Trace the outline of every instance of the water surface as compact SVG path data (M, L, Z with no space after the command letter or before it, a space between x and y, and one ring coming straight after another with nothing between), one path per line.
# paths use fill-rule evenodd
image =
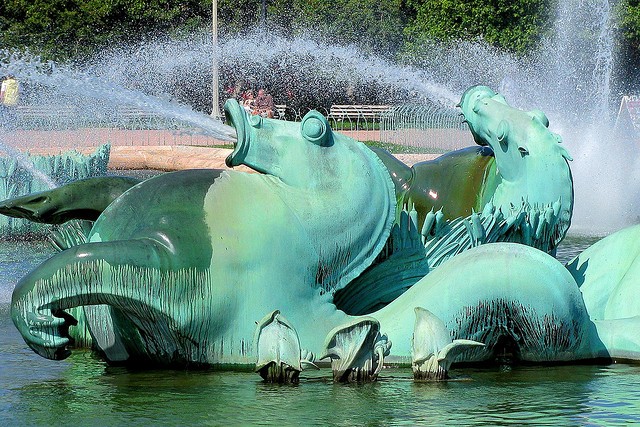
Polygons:
M357 426L444 425L467 426L528 425L628 425L640 423L640 398L637 392L640 382L640 366L617 364L606 366L526 366L456 369L451 373L458 379L448 382L415 384L408 368L384 369L377 383L361 385L336 385L332 383L330 369L303 372L298 386L281 386L262 383L259 376L250 372L188 371L163 370L137 371L119 367L110 367L87 351L77 350L67 360L55 362L40 358L27 347L10 321L8 308L11 291L17 279L54 252L45 243L0 242L0 418L7 426L94 425L211 425L300 425ZM568 238L558 255L564 262L597 238Z

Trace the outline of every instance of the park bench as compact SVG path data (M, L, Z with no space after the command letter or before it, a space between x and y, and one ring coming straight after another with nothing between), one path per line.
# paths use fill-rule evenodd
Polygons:
M275 105L276 109L275 114L275 118L279 119L284 120L286 115L286 111L287 105L285 104L277 104Z
M392 107L388 105L332 105L329 114L328 118L332 123L332 127L345 129L345 125L352 130L368 130L375 127L374 123L379 122L382 114L389 110Z

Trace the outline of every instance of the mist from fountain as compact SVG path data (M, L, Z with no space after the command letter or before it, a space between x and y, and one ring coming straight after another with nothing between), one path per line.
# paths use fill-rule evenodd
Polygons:
M34 165L27 156L26 156L18 150L3 142L3 136L4 132L0 129L0 152L4 152L17 161L20 166L28 171L38 180L50 189L56 188L58 185L53 179L37 168ZM4 178L4 176L0 176L0 178Z
M59 104L65 99L70 99L85 116L98 115L124 105L138 108L144 111L194 126L203 134L225 141L234 141L236 132L232 127L225 125L218 119L194 111L190 106L148 94L140 90L125 87L118 82L105 79L81 69L57 64L53 62L41 62L38 57L25 54L24 55L6 52L0 52L0 74L14 74L21 82L45 89L32 96L31 102L38 104L51 103L52 99ZM10 60L1 61L3 57Z
M161 39L134 46L118 46L102 53L83 66L61 66L51 63L42 63L32 57L16 57L0 62L0 73L8 71L46 87L52 97L74 96L74 102L86 110L111 109L120 105L130 105L191 124L202 132L221 139L233 140L233 130L184 104L176 103L176 98L188 101L193 88L211 88L211 65L216 60L221 70L232 70L237 79L256 84L275 76L296 85L296 94L304 97L304 91L319 91L336 85L346 87L369 82L383 89L378 92L379 101L391 103L434 101L452 109L466 87L480 83L499 89L515 107L542 110L549 116L552 130L561 134L574 159L572 165L575 181L575 207L572 231L583 233L606 233L636 222L640 195L639 167L632 134L614 133L611 117L611 71L613 67L613 36L610 27L610 7L606 0L572 1L559 3L555 36L542 42L543 46L537 53L523 58L493 48L480 41L468 41L446 46L435 43L425 47L423 57L409 65L402 65L371 55L365 55L352 46L327 46L309 38L289 39L262 33L221 39L219 46L212 46L210 37L205 34L194 35L187 40Z

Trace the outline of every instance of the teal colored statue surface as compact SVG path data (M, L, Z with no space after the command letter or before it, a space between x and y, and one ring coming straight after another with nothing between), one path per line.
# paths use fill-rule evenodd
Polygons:
M364 315L383 307L411 287L429 272L452 257L478 245L497 242L514 242L530 245L553 255L569 228L573 207L573 183L567 160L571 158L560 144L560 137L548 130L548 121L542 112L525 112L508 106L503 97L483 85L466 90L460 105L466 121L480 147L473 147L446 154L435 160L408 167L383 150L376 151L387 167L395 184L397 200L397 221L388 244L373 266L346 287L336 291L334 301L338 307L350 314Z
M462 97L461 109L479 147L452 153L437 161L408 168L383 151L373 152L361 143L331 131L325 118L313 110L299 124L250 116L232 99L225 104L226 116L237 132L237 144L227 160L228 166L247 165L261 173L249 174L233 171L193 170L161 175L139 183L130 182L105 195L92 211L99 213L85 243L70 247L45 262L18 283L12 297L11 316L28 345L40 355L60 360L70 355L70 332L75 320L66 310L82 306L96 349L110 362L172 366L254 364L264 379L294 383L303 364L312 364L318 354L331 359L336 381L373 381L386 359L412 364L417 379L445 379L451 363L492 361L498 353L531 362L607 359L619 356L640 361L638 342L620 340L611 322L624 322L603 312L604 299L617 304L612 286L633 292L632 280L615 283L597 277L606 263L595 249L589 265L578 260L566 268L551 256L570 225L574 193L567 155L542 112L517 111L487 87L471 87ZM88 197L69 203L72 197L63 188L0 203L9 215L19 212L37 218L76 218L92 204ZM638 337L637 312L632 309L624 324ZM44 215L33 209L43 200L53 200L55 207ZM607 253L624 253L625 238L608 245ZM80 188L109 187L108 181L79 183Z
M245 164L265 174L248 174L236 172L190 171L161 175L134 186L108 206L94 224L87 243L59 253L23 279L15 289L12 304L13 319L30 346L41 355L55 359L67 357L69 318L60 312L74 306L97 306L86 311L94 340L109 361L151 361L161 364L247 363L255 356L251 344L256 319L280 307L297 306L299 313L283 313L296 326L301 336L317 340L305 345L320 348L327 332L347 317L331 309L327 290L344 286L371 264L386 242L395 218L395 197L393 185L380 159L362 144L332 132L323 116L311 111L300 124L249 117L236 102L226 104L226 114L238 131L237 147L227 160L229 165ZM323 319L322 325L301 322L310 318Z
M640 225L636 225L617 232L597 242L567 264L567 268L580 288L586 308L611 356L618 359L639 360L640 350L640 302L637 297L640 286Z
M549 131L549 123L544 113L537 111L524 112L509 106L501 95L484 86L476 86L467 90L462 97L460 107L475 140L482 147L473 147L448 153L433 161L419 163L410 168L382 150L376 151L390 171L396 185L400 208L407 204L414 204L418 217L417 228L420 230L429 211L442 209L443 217L450 220L471 215L473 211L481 213L489 202L506 216L514 209L527 211L527 221L534 238L526 243L552 253L566 234L570 224L573 207L573 189L571 173L567 161L571 159L567 151L560 145L561 137ZM535 238L536 230L546 221L549 228L545 239ZM556 203L553 222L545 217L545 209ZM519 234L527 234L523 223Z

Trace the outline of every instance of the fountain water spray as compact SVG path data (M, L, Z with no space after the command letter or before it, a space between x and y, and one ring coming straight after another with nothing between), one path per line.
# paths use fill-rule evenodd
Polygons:
M48 97L59 100L69 98L87 114L87 109L91 112L108 111L123 105L130 106L199 128L201 133L226 141L233 141L235 132L231 127L223 125L220 121L203 114L194 111L191 107L162 98L145 94L143 91L127 88L116 82L101 78L84 71L50 62L42 63L39 58L28 55L18 56L12 53L10 64L0 64L0 72L5 68L13 73L21 81L47 88ZM35 96L44 95L40 93Z
M46 185L50 189L56 188L59 185L50 177L34 166L34 164L24 154L8 145L3 143L3 133L0 129L0 153L4 152L16 160L20 166L27 170L37 179Z
M552 130L561 134L575 160L572 164L576 183L576 203L573 230L593 230L610 231L637 221L636 214L640 198L640 186L627 180L633 170L639 170L628 135L617 136L614 145L609 113L613 41L609 23L610 5L604 0L559 3L555 36L543 42L538 52L523 58L493 48L480 41L468 41L446 46L435 43L426 47L421 58L413 58L412 66L399 64L371 55L365 55L352 46L326 46L307 38L286 39L273 34L268 40L260 33L223 39L214 47L207 35L195 35L188 40L161 39L134 46L118 46L102 53L83 66L67 67L14 57L8 64L14 73L48 87L57 97L70 95L89 100L76 102L107 109L126 104L191 124L201 132L226 140L233 140L233 131L204 114L196 112L184 104L210 92L211 65L215 54L223 75L257 88L265 82L293 88L296 97L305 98L305 92L332 93L333 88L375 87L377 102L396 104L435 101L452 109L466 87L479 83L486 84L501 91L512 105L525 109L542 109L549 116ZM611 205L617 206L617 214L611 215L609 211ZM178 98L184 103L178 104L172 100Z

